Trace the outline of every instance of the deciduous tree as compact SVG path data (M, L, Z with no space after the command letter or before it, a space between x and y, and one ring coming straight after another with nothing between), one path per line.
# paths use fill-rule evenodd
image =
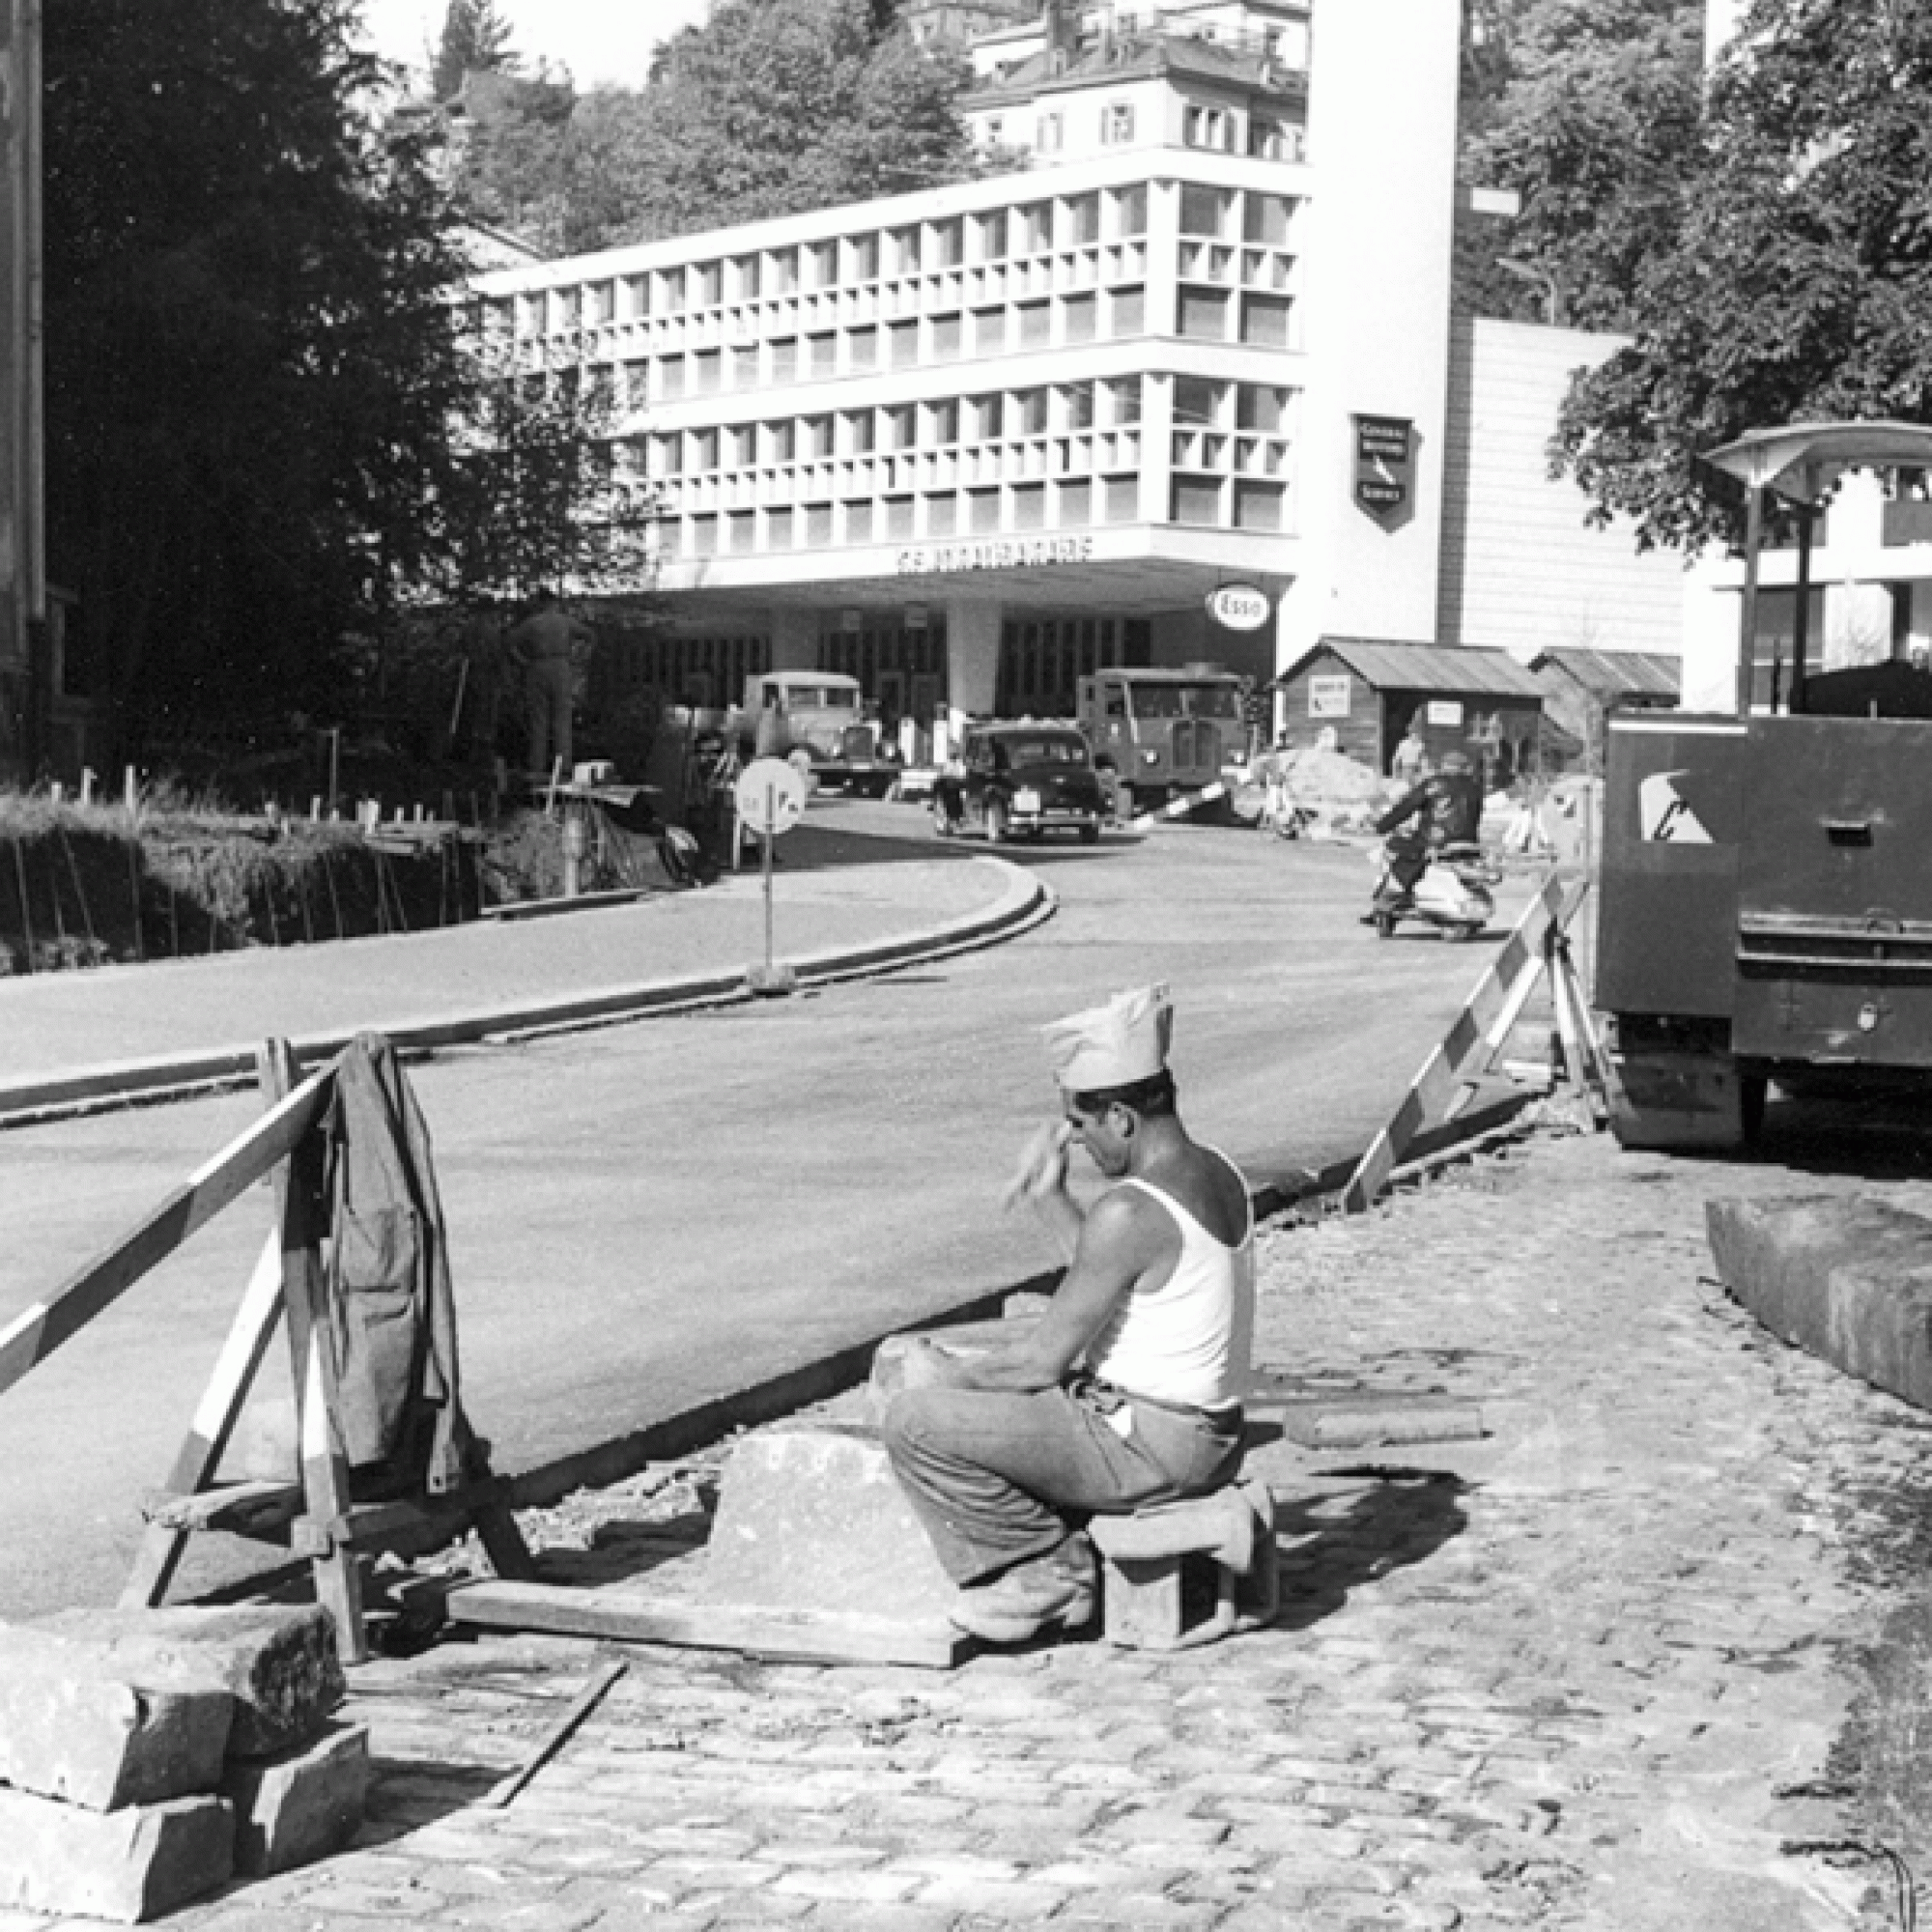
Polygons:
M1710 83L1703 157L1688 187L1676 234L1637 276L1635 341L1572 389L1555 444L1556 459L1593 497L1598 518L1629 517L1641 545L1690 548L1737 535L1738 493L1695 455L1748 429L1810 418L1885 416L1932 423L1932 6L1925 0L1758 0Z

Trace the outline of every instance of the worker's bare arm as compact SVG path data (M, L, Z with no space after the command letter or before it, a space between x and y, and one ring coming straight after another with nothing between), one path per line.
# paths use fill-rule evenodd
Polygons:
M1040 1321L1011 1346L962 1364L948 1378L956 1386L1025 1393L1057 1386L1140 1279L1171 1267L1179 1253L1179 1236L1170 1217L1135 1190L1117 1190L1105 1196L1084 1216L1071 1264Z

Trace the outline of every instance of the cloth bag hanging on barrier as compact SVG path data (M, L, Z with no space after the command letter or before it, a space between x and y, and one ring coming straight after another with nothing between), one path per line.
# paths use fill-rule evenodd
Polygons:
M457 1333L444 1222L435 1177L428 1129L389 1040L378 1033L358 1035L339 1060L334 1094L326 1121L330 1234L327 1269L328 1312L339 1367L339 1419L353 1481L359 1492L421 1488L439 1493L459 1486L467 1475L470 1448L461 1422Z

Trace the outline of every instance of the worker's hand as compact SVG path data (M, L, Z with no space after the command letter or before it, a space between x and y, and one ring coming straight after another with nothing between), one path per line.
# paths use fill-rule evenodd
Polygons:
M1036 1200L1062 1191L1065 1187L1072 1130L1064 1120L1038 1126L1021 1151L1017 1169L1004 1195L1003 1206L1009 1209L1024 1200Z

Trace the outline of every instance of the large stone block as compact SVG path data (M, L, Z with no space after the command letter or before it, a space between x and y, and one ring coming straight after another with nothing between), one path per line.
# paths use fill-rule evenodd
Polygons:
M24 1792L0 1789L0 1908L136 1923L168 1913L226 1882L233 1875L234 1815L226 1801L208 1795L101 1813Z
M0 1627L0 1675L14 1658L48 1660L48 1667L122 1679L153 1690L225 1690L234 1700L234 1721L228 1744L229 1754L261 1757L313 1741L346 1690L332 1621L324 1609L246 1605L215 1608L74 1609L23 1625Z
M1707 1230L1718 1272L1730 1293L1773 1333L1920 1407L1932 1408L1932 1220L1871 1200L1849 1196L1819 1196L1792 1202L1719 1200L1707 1204Z
M942 1618L954 1593L904 1494L875 1429L864 1423L774 1426L752 1435L737 1448L725 1469L708 1548L702 1595L711 1603L792 1609L829 1610L896 1618Z
M257 1878L286 1871L347 1848L364 1821L370 1774L367 1729L359 1725L330 1724L315 1744L270 1759L234 1761L222 1782L221 1793L234 1806L236 1818L235 1866L241 1874Z
M100 1811L214 1790L219 1780L235 1705L226 1690L165 1690L140 1687L123 1677L99 1674L82 1662L10 1655L0 1647L0 1783Z

